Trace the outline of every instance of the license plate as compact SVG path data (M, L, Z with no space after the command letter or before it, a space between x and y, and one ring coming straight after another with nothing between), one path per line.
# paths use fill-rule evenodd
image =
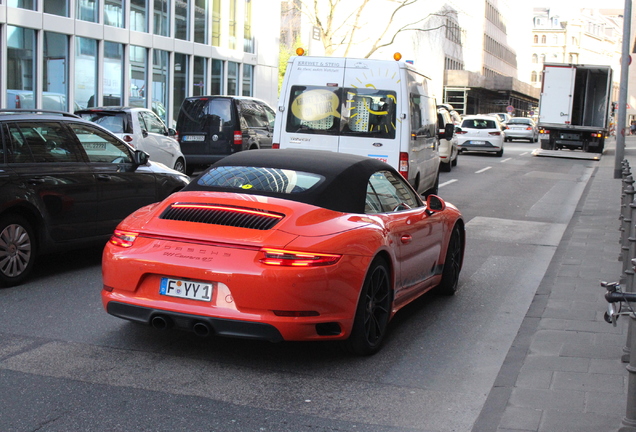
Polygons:
M159 292L162 295L177 297L187 299L203 301L211 301L214 285L215 284L167 278L161 278L160 288Z
M183 141L205 141L205 136L201 135L196 135L198 136L185 136L183 137Z
M478 145L482 145L487 143L485 141L477 140L473 140L469 143L471 144Z

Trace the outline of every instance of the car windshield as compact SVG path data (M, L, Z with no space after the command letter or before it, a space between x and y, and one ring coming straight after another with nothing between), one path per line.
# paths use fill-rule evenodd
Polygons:
M312 188L321 183L324 178L320 175L292 170L262 167L238 166L220 166L212 168L201 176L197 181L197 186L208 188L234 189L238 192L246 193L263 192L270 192L292 194L303 192Z
M496 122L493 120L476 118L478 119L465 119L462 123L461 128L485 129L497 129Z

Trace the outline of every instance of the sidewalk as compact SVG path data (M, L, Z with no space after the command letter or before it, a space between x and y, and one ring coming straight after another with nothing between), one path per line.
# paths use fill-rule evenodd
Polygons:
M602 159L596 163L597 169L590 180L532 303L472 432L616 432L626 414L627 371L621 359L626 341L628 318L621 317L616 328L604 321L603 316L607 306L599 280L618 281L621 274L619 221L622 186L622 179L614 179L615 143L613 139L608 141ZM625 155L636 178L636 137L627 137Z

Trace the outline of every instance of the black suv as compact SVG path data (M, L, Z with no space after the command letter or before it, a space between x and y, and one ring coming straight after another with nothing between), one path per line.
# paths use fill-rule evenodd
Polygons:
M32 271L36 256L55 251L105 243L121 220L138 208L159 201L188 184L189 178L183 174L150 162L147 153L132 148L104 128L69 113L39 110L0 110L0 138L2 143L0 161L0 286L12 286L21 283Z
M255 149L267 149L272 147L272 137L275 115L274 110L263 101L254 98L235 96L199 96L186 98L180 109L177 121L177 133L182 152L186 158L187 172L190 176L196 169L203 169L226 156L242 150Z

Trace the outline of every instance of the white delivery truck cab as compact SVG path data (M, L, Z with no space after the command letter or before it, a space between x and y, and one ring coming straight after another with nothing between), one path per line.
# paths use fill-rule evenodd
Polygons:
M367 156L385 161L394 167L422 194L437 193L439 181L439 168L437 116L436 102L428 93L427 78L407 63L395 61L328 57L314 57L298 56L289 60L277 108L273 141L273 148L291 148L333 151Z

